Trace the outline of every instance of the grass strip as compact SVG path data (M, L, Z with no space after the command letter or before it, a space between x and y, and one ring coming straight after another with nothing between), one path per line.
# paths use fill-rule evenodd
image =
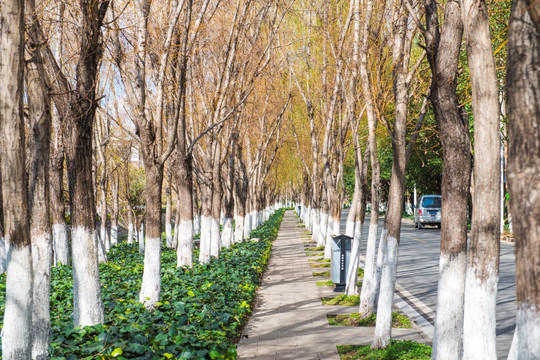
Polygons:
M432 350L430 346L423 344L411 341L395 340L391 340L389 345L384 349L371 350L371 345L362 346L356 345L338 345L337 348L341 360L413 360L427 360L431 359Z
M373 314L366 318L362 320L360 313L354 313L347 315L334 315L328 314L327 316L330 326L342 326L365 327L375 327L376 321L376 314ZM407 317L393 311L392 316L392 328L412 328L411 322Z

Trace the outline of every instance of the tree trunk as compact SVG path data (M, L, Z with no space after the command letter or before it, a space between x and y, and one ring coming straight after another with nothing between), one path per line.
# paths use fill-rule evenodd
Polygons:
M28 179L25 167L25 144L23 103L24 83L24 1L3 1L0 16L0 83L0 126L2 146L0 148L2 161L1 165L3 210L7 251L6 295L2 337L2 355L4 359L30 359L32 355L32 293L33 289L32 268L32 261L28 199Z
M119 210L120 212L119 205L119 181L118 174L116 171L113 176L113 180L111 184L111 192L113 205L111 217L111 236L110 238L111 242L111 246L118 246L118 226Z
M226 173L226 182L225 186L226 192L223 198L224 218L223 226L222 243L225 248L230 248L234 241L234 233L235 231L233 227L234 207L234 174L236 153L235 155L236 148L237 134L233 134L232 137L231 151L228 157L228 165Z
M211 241L212 210L212 185L204 183L200 183L201 195L201 227L200 244L199 263L207 263L210 261Z
M500 140L498 88L486 6L483 1L463 0L462 5L462 12L464 27L467 38L467 51L471 81L475 136L474 187L472 227L466 279L464 321L464 359L496 359L496 300L499 264L500 230L499 222L500 218L499 202L500 196Z
M138 227L137 239L138 243L139 250L139 254L144 254L145 250L145 222L144 215L140 215L140 223Z
M360 76L366 101L366 111L368 120L369 142L370 156L372 173L371 192L370 223L368 237L366 245L366 258L364 270L364 278L361 290L359 312L363 318L366 318L376 311L376 303L378 288L375 261L378 228L379 206L380 168L377 147L376 131L377 127L377 120L374 108L374 101L367 69L368 40L373 6L373 0L368 0L366 6L365 16L363 24L362 35L362 47L360 65Z
M508 40L508 81L509 149L508 177L510 188L510 202L512 214L520 215L514 217L515 252L516 256L517 338L518 359L537 359L540 353L540 280L540 184L538 180L540 176L540 162L538 156L540 149L538 134L540 127L540 105L538 95L540 88L539 74L540 62L539 54L540 48L540 37L539 4L533 1L517 0L513 2Z
M393 300L398 262L399 245L404 193L406 162L406 128L409 87L407 82L408 68L412 34L408 36L411 31L407 25L408 21L406 15L399 15L398 19L394 23L393 55L394 75L395 119L392 134L393 161L388 203L388 209L385 222L385 236L380 240L384 242L385 249L377 309L377 320L372 348L383 348L388 345L391 335ZM401 11L405 10L401 4Z
M50 315L49 307L50 299L50 277L52 261L52 237L50 223L49 200L49 152L51 125L50 101L44 78L44 71L39 52L39 45L30 41L28 48L30 58L27 64L26 80L28 104L30 117L29 122L29 185L30 233L32 244L33 290L33 311L32 316L33 334L32 359L49 359ZM31 19L29 26L32 27Z
M4 234L3 208L2 189L2 185L1 174L0 177L0 274L2 274L6 271L7 251ZM0 158L0 170L1 168L1 156ZM1 32L0 35L1 37Z
M168 248L173 248L172 243L173 243L172 222L172 193L171 189L172 173L171 169L168 168L166 171L166 187L165 189L166 203L165 226L166 244Z
M161 217L161 202L163 175L163 165L153 162L145 156L146 182L146 237L144 255L144 267L143 276L139 298L139 302L143 303L147 309L153 309L159 300L161 287L161 252L162 248L161 229L162 224Z
M215 141L215 149L213 161L212 180L213 184L212 188L213 192L212 196L211 233L211 240L210 255L218 259L221 245L221 231L220 227L221 213L221 205L223 193L221 179L221 146L219 142Z
M107 263L107 254L110 248L109 240L107 234L107 191L106 168L106 164L104 161L102 164L102 169L103 173L101 175L99 190L100 197L99 206L100 227L99 244L99 249L98 258L100 263Z
M102 56L101 27L110 1L94 1L90 7L81 3L80 28L80 56L77 62L75 86L72 86L56 61L48 44L41 47L42 57L46 67L48 84L55 95L53 99L63 121L65 139L70 201L70 211L72 223L72 244L74 320L74 327L103 323L103 314L97 257L96 214L92 173L93 136L92 132L97 104L96 91L98 68ZM31 13L38 28L35 5L32 5Z
M61 120L57 111L53 111L54 139L50 151L50 201L52 224L53 247L54 259L54 264L69 265L69 256L70 250L67 225L65 219L64 186L64 153L63 134Z
M177 267L185 266L192 267L193 263L193 238L194 234L193 223L193 178L192 159L191 155L181 155L180 146L179 146L177 155L176 168L177 183L179 195L178 208L179 219L178 228Z
M425 10L428 35L426 39L428 58L433 76L431 98L443 148L442 204L441 215L441 255L440 259L437 304L432 359L461 359L463 352L463 306L465 285L467 237L467 214L471 164L468 122L460 116L458 99L456 93L459 58L463 29L459 3L455 1L448 2L444 9L445 24L440 35L439 31L437 4L431 0Z
M132 245L136 237L136 229L137 229L135 224L134 221L133 209L128 204L127 214L128 212L128 232L127 243Z

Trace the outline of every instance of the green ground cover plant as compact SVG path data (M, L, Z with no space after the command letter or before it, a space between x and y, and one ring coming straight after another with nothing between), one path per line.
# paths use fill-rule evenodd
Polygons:
M320 277L330 277L330 271L324 271L322 272L315 272L314 271L313 276Z
M329 268L331 264L329 263L310 263L311 267L316 268Z
M261 241L247 241L237 244L230 249L223 249L219 259L214 259L208 264L195 264L192 269L182 268L176 270L176 252L164 247L162 254L162 294L156 310L148 311L138 301L143 268L143 256L139 255L137 245L122 244L110 250L108 264L100 264L100 271L105 317L105 324L74 329L70 316L72 312L72 283L71 268L67 266L53 267L51 281L51 330L50 359L236 359L235 341L239 338L243 326L247 322L260 280L271 253L271 245L276 236L284 211L280 209L266 223L253 231L251 235ZM3 316L5 297L5 274L0 280L0 315Z
M344 294L341 294L335 297L325 297L321 298L323 305L329 305L350 306L359 306L360 299L360 295L352 295L348 296Z
M427 345L411 341L391 340L387 348L383 349L372 350L370 345L363 346L353 345L337 345L339 355L341 360L399 360L403 359L408 360L427 360L431 359L432 348Z
M362 320L360 313L354 313L347 315L327 315L328 320L330 325L335 326L348 326L371 327L375 327L376 319L376 314L373 314L366 318ZM397 328L412 328L411 322L407 317L393 311L392 316L392 327Z
M316 281L316 286L332 286L335 284L330 280L327 280L323 281Z
M312 262L319 262L326 263L332 261L329 259L320 258L316 258L314 259L310 259L307 261Z

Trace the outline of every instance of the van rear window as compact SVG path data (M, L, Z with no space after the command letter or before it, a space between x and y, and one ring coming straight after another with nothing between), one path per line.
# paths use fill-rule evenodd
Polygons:
M441 208L441 198L439 197L429 197L423 199L421 206L425 208Z

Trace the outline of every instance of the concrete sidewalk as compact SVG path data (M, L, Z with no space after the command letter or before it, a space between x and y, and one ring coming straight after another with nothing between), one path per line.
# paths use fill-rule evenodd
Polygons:
M311 268L301 236L302 229L292 211L287 211L285 215L273 247L273 252L259 291L256 306L238 345L238 359L284 359L329 360L340 359L335 345L367 345L372 343L374 328L352 327L338 327L328 325L326 314L336 314L355 312L355 307L326 306L321 304L321 297L337 295L328 287L316 287L316 281L322 279L313 276L313 272L325 270L324 268ZM415 329L392 329L392 338L425 342Z

